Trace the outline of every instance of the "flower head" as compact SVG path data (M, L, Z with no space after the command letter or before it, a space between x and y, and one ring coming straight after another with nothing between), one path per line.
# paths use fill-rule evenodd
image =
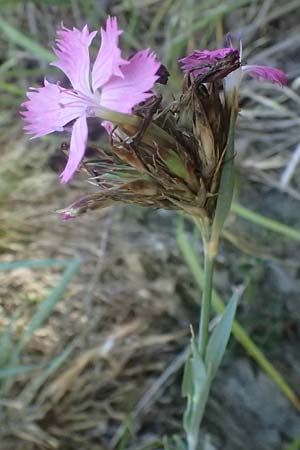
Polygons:
M241 81L244 74L247 74L257 79L264 79L273 83L276 83L282 86L287 83L287 77L285 73L278 69L269 66L253 65L242 65L241 59L242 49L241 40L240 43L240 50L233 48L230 40L231 46L211 51L207 50L202 51L196 50L191 54L186 57L179 60L182 64L182 71L191 73L195 76L206 74L211 68L213 66L232 55L239 55L240 68L232 67L232 70L224 76L225 86L225 90L230 91L234 88L238 89Z
M44 86L40 88L31 88L27 94L28 100L21 105L26 109L21 112L26 124L24 130L35 138L57 131L61 132L67 124L73 121L69 158L66 166L61 175L61 181L66 182L70 180L83 158L87 143L88 133L87 118L97 115L101 118L101 111L110 110L122 113L131 113L134 106L147 99L152 95L150 91L159 77L157 73L160 65L154 54L147 49L138 52L128 60L122 58L119 46L119 36L122 32L118 27L116 17L109 17L106 22L106 29L101 29L101 46L91 70L89 48L97 32L89 32L87 25L81 30L74 28L70 30L64 27L59 31L54 52L58 59L51 64L57 67L65 73L72 85L71 89L64 88L58 83L50 83L45 79Z

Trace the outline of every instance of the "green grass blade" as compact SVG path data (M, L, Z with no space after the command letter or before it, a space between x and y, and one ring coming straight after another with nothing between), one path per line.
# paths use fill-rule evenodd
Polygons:
M8 378L13 377L24 374L30 371L37 369L40 366L34 365L28 365L24 366L20 366L12 367L0 368L0 379Z
M205 364L207 368L210 364L212 368L212 377L216 377L215 376L219 368L226 350L227 345L231 334L233 322L235 316L239 295L239 291L235 291L232 296L228 303L220 320L214 329L209 339L205 359Z
M43 385L46 381L66 360L72 352L74 348L74 343L70 343L64 351L54 358L50 363L39 376L36 377L28 384L26 386L19 398L20 398L24 406L30 404L37 392Z
M22 309L18 307L18 309L14 314L9 323L4 328L0 337L0 368L4 366L8 361L10 358L11 353L13 346L13 328L17 320L18 320L22 313Z
M46 260L23 260L7 262L0 262L0 271L8 270L12 270L22 268L37 268L46 267L63 266L67 266L70 262L70 260L48 259L44 259Z
M41 326L48 317L54 308L57 303L62 297L68 285L77 272L79 268L81 261L80 259L75 259L69 263L61 278L59 282L51 292L49 296L43 301L34 315L31 320L28 326L21 337L18 345L16 349L16 353L19 354L20 352L30 340L35 331L41 327Z
M243 346L246 351L259 365L273 380L286 397L290 400L297 409L300 409L300 403L298 398L294 392L289 386L283 377L265 356L261 350L260 350L238 322L234 320L232 332L238 342ZM187 263L193 274L196 281L200 288L202 288L204 280L204 273L198 261L198 257L189 243L184 232L183 223L180 224L177 231L177 242ZM225 305L215 290L213 290L212 297L212 305L217 314L222 314L225 308Z
M67 266L61 277L57 285L52 290L47 298L42 302L33 316L28 326L21 336L17 344L11 350L11 340L9 339L11 335L11 327L6 329L4 334L1 338L1 343L5 343L5 353L9 348L9 359L3 362L8 366L5 370L13 370L18 364L19 357L21 352L31 339L36 330L39 329L51 313L57 303L62 297L68 285L79 269L81 262L80 257L70 261L66 260L55 260L25 261L19 261L8 263L3 263L0 265L0 269L5 270L23 267L38 267ZM10 388L13 383L13 377L9 377L1 388L1 394L9 392ZM2 357L4 360L5 354L3 353Z
M268 218L263 215L254 212L234 202L231 209L233 212L244 219L263 227L267 229L278 233L284 235L284 236L294 240L300 241L300 230L294 229L286 225L272 219Z
M12 94L16 96L23 97L25 93L25 89L15 85L15 84L2 81L0 81L0 90L1 90L10 94Z
M55 55L29 37L25 35L21 32L8 23L7 21L0 17L0 29L2 33L10 43L13 43L27 51L29 56L35 59L39 59L47 62L51 62L55 59Z

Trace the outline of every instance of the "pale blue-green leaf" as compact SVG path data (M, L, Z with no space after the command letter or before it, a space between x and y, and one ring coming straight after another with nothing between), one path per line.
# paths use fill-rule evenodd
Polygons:
M194 418L193 423L194 421L193 427L197 429L198 428L199 429L203 416L208 398L210 390L210 388L212 380L211 367L208 367L207 369L205 378L202 383L201 389L198 393L198 397L197 401L195 405Z
M191 448L195 448L196 444L198 441L198 436L201 423L209 395L211 384L212 379L211 372L211 366L209 366L206 372L205 377L201 384L201 389L197 389L191 401L188 405L189 409L187 409L184 415L183 425L187 435L188 447Z
M18 343L11 356L11 362L14 363L18 360L18 357L21 351L28 343L31 339L36 330L39 329L44 322L49 316L58 302L58 301L62 299L68 285L79 269L81 261L78 257L75 259L70 261L67 266L57 285L53 288L49 295L39 306L36 312L33 316L28 326L24 331Z
M228 343L235 315L239 293L237 290L232 296L225 310L221 319L215 328L209 340L206 353L205 362L207 368L210 364L212 368L212 377L214 377L220 365Z
M202 385L205 381L206 377L206 369L203 361L200 356L200 354L194 339L193 339L191 343L192 352L191 365L192 375L194 387L194 393L196 394L202 390Z
M73 260L45 259L43 260L22 260L14 261L0 262L0 271L9 270L13 270L21 268L35 268L48 267L61 266L65 266L69 265L72 261Z
M30 404L34 397L37 392L49 377L58 370L58 369L66 360L74 349L74 343L70 343L65 349L65 350L55 357L43 371L40 375L32 379L30 383L28 383L23 391L19 397L24 405Z
M189 355L185 363L183 376L181 393L182 393L183 398L184 397L190 396L193 391L192 369L191 364L191 358Z
M12 351L14 343L13 336L13 329L15 325L17 320L19 319L23 312L23 308L18 308L14 313L8 324L5 326L0 337L0 367L2 367L7 366L7 362L9 361Z
M190 353L184 367L184 372L182 386L182 396L194 396L195 390L199 390L201 387L201 385L205 378L205 366L201 358L194 339L192 339Z
M0 379L8 378L18 376L38 368L40 366L34 365L28 365L24 366L10 367L5 367L0 369Z
M205 408L210 388L211 380L210 367L207 372L205 366L201 358L196 344L194 339L192 339L191 346L191 355L186 364L183 383L183 393L187 398L187 405L183 420L184 428L187 434L192 440L196 439Z

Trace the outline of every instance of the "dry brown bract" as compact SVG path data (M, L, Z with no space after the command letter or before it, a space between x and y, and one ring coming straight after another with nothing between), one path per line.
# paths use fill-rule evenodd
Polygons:
M91 180L100 188L100 193L84 197L63 211L63 218L68 219L83 213L90 209L102 208L118 202L135 204L160 208L180 210L190 213L211 216L213 211L219 182L220 169L225 151L229 126L230 108L222 92L222 78L239 66L238 52L234 52L207 69L206 73L196 76L190 73L185 76L183 90L180 98L166 107L163 106L161 97L154 96L134 111L135 124L122 123L111 129L111 147L109 151L94 149L92 158L85 158L83 166L91 176Z

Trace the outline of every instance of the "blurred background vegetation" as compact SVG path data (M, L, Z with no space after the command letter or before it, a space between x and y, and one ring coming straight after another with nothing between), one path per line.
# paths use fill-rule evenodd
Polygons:
M166 99L179 94L181 81L177 60L191 50L222 46L226 32L242 33L244 47L243 58L247 63L268 64L282 69L289 75L288 87L282 88L250 79L243 83L236 151L237 174L235 204L227 223L217 264L216 288L222 299L228 298L233 286L243 285L245 289L229 351L214 386L203 426L202 448L208 450L296 450L300 448L299 394L300 352L300 264L299 260L300 236L299 112L300 108L300 0L258 0L38 0L34 1L0 0L0 144L0 450L73 450L178 448L180 442L170 436L182 436L181 417L185 405L180 393L181 370L189 337L189 324L195 322L201 285L201 248L199 237L188 222L183 230L174 213L127 207L116 207L89 214L62 224L56 212L93 188L80 174L66 186L60 186L58 175L64 165L60 135L32 141L23 134L19 111L28 86L40 86L44 77L53 82L60 76L57 70L48 66L56 31L62 21L66 27L89 25L90 29L99 29L108 14L116 14L124 32L120 40L127 56L141 48L153 48L171 72L170 82L163 92ZM217 312L223 307L216 293L214 302Z

